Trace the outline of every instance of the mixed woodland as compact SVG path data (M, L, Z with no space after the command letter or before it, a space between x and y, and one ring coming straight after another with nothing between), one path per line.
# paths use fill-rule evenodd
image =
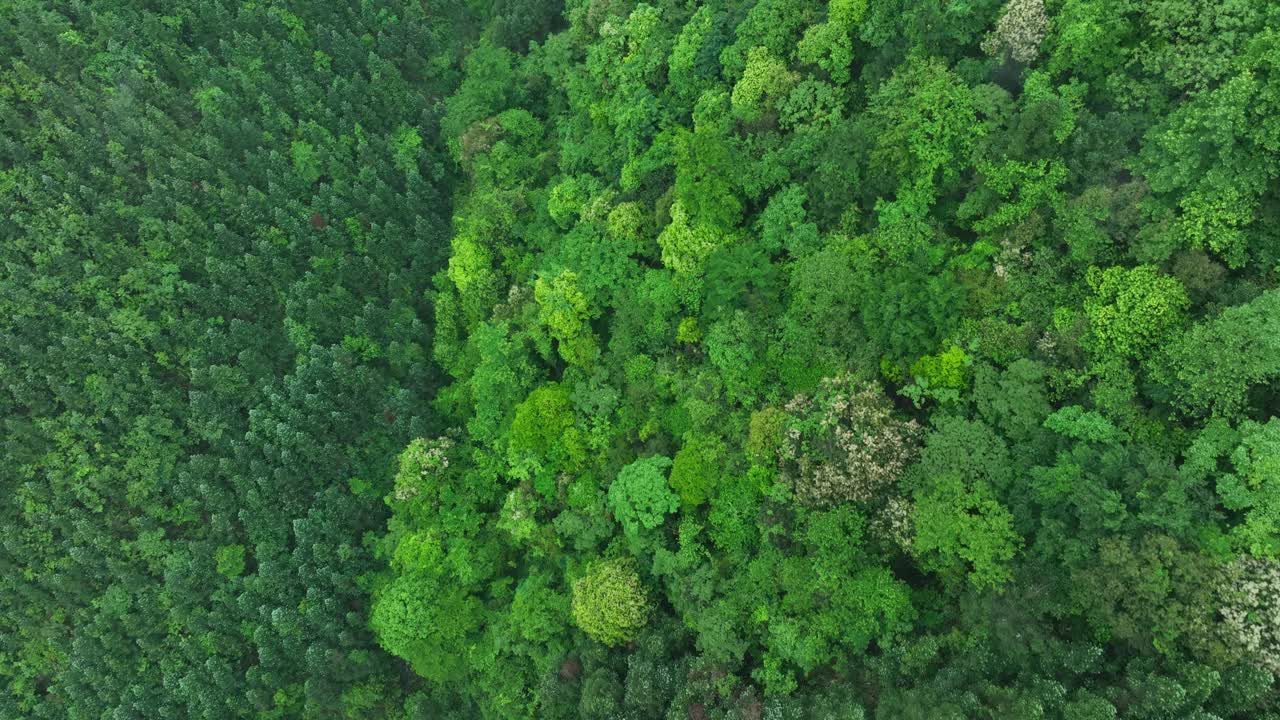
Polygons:
M0 0L0 700L0 718L43 720L1280 720L1280 6L1263 0Z

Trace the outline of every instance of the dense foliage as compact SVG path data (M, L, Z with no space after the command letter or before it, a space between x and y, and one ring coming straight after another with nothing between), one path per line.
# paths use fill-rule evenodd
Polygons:
M430 362L430 300L423 294L448 245L449 171L437 133L443 98L456 83L457 21L413 3L38 2L0 2L0 267L0 470L7 498L0 511L0 667L0 717L53 719L375 717L400 702L399 663L380 650L367 624L372 576L381 566L366 535L383 529L397 452L412 438L436 431L428 406L439 375Z
M0 559L0 718L559 718L991 720L1280 720L1280 70L1280 7L1264 0L717 0L570 0L148 3L0 1L0 373L5 504Z

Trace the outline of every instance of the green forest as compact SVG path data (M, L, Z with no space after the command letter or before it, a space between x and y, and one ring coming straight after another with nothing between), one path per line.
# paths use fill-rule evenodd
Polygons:
M1253 0L0 0L0 720L1280 720L1280 3Z

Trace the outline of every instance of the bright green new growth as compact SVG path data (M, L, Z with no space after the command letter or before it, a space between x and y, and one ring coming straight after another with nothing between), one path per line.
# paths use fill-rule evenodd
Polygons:
M585 574L573 583L571 608L575 623L592 638L606 646L616 646L634 639L647 620L651 609L642 583L634 568L634 562L628 558L595 562L589 566Z
M1129 269L1116 266L1105 270L1090 269L1088 281L1095 295L1086 301L1085 308L1093 332L1102 350L1128 356L1141 355L1168 337L1183 321L1189 301L1182 284L1175 278L1162 274L1155 268L1144 265Z
M757 121L779 101L796 81L796 76L787 70L786 64L773 56L767 48L757 47L748 52L746 68L743 76L734 87L731 97L731 105L736 116L743 121L750 122Z
M397 167L405 172L409 172L415 167L423 142L418 129L403 124L396 131L392 138L392 152Z
M944 351L920 358L910 369L913 374L927 381L931 387L961 390L968 384L971 361L960 347L952 345Z
M591 311L587 298L579 288L577 273L565 270L549 278L539 277L534 286L534 297L539 306L540 316L551 334L557 340L560 354L567 362L577 365L589 365L599 352L589 326Z
M219 546L215 554L215 560L218 572L226 577L233 578L242 575L245 569L245 546L237 544Z

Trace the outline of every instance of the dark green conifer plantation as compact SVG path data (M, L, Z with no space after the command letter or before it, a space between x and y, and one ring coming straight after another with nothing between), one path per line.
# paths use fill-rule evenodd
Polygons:
M457 82L462 46L484 14L463 7L397 2L0 2L0 415L3 419L0 611L0 716L7 718L374 718L400 711L401 664L380 650L367 626L373 537L384 525L395 455L413 437L438 432L429 403L439 375L431 363L432 300L424 294L447 249L453 172L438 139L443 102Z

